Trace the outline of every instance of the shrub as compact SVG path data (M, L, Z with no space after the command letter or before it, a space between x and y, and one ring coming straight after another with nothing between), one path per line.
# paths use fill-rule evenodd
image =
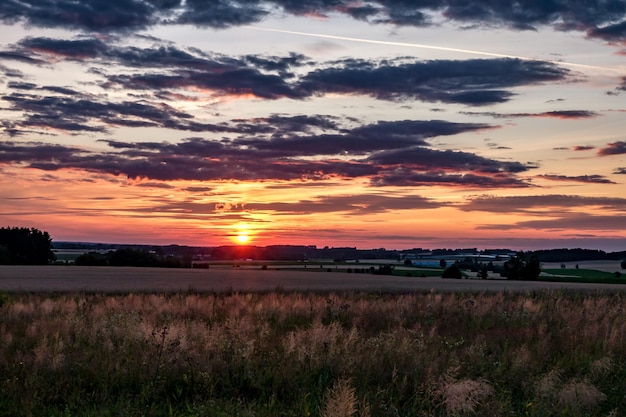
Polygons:
M444 270L442 274L442 278L448 278L459 279L463 278L463 274L461 270L457 264L456 263L451 265Z

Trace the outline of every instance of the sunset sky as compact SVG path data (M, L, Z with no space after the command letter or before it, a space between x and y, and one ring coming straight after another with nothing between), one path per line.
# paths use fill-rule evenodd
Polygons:
M527 249L578 247L617 251L626 249L626 2L620 0L471 1L445 0L312 1L202 0L5 0L0 3L0 226L36 227L48 231L55 241L198 245L207 246L241 243L260 245L295 244L388 249L462 247Z

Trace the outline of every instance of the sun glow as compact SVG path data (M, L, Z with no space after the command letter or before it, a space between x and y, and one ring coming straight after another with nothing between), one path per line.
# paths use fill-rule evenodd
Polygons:
M243 244L247 243L250 239L250 237L248 233L244 231L240 231L236 236L236 239L238 243Z
M248 224L238 224L234 227L236 229L232 235L232 239L239 244L246 244L250 242L251 238L251 235Z

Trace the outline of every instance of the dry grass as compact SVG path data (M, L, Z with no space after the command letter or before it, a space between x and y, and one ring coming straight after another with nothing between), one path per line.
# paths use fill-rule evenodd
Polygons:
M448 294L434 293L386 294L273 292L213 294L192 293L103 295L97 294L11 294L0 311L0 415L144 415L367 416L416 415L609 416L626 407L626 363L624 294L562 292Z
M455 415L466 414L475 412L478 407L493 394L493 387L487 381L480 379L476 380L468 379L459 380L449 379L445 379L441 384L437 392L441 397L446 410L449 415Z

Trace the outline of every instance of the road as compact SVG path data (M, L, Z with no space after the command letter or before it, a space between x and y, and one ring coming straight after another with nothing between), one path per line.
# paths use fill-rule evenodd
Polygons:
M112 267L46 266L0 266L0 291L15 292L37 291L52 292L162 292L185 291L269 291L277 289L289 290L338 291L346 290L365 291L495 291L530 291L544 289L616 290L626 291L626 285L536 282L497 280L456 280L452 279L385 276L341 272L253 270L233 268L228 269L180 269Z

